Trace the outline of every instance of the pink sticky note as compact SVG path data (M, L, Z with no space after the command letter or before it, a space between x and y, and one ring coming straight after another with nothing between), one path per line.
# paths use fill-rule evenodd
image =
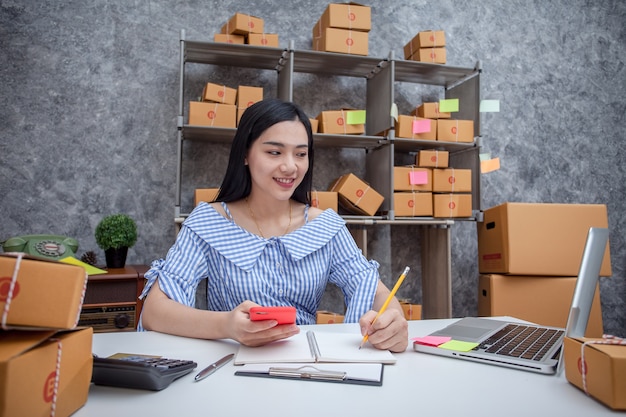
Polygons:
M418 120L414 120L412 124L412 134L426 133L431 131L431 121L427 119L420 119Z
M420 185L427 184L428 182L428 176L426 171L411 171L409 174L409 183L412 185Z
M451 337L437 336L425 336L423 337L416 337L412 339L411 340L419 344L431 346L435 346L436 347L451 340Z

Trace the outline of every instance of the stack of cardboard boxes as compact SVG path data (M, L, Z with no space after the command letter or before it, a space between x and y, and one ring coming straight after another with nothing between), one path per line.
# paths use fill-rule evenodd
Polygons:
M440 30L419 31L404 47L404 58L408 60L440 64L445 64L447 59L446 54L446 45L445 32Z
M324 12L314 27L312 33L312 49L318 51L360 55L368 56L368 33L371 29L371 11L370 7L351 2L342 4L329 4Z
M565 328L589 227L609 227L606 206L598 204L552 204L506 203L484 211L484 219L478 226L479 283L478 292L478 313L482 316L512 316L539 324ZM587 336L598 337L603 333L599 286L596 292L587 328ZM611 276L610 254L608 245L600 275Z
M416 165L394 167L394 207L396 216L445 218L452 217L469 217L472 213L472 173L470 169L456 169L448 167L448 152L436 150L421 150L416 157Z
M478 224L478 244L479 264L478 313L483 316L512 316L539 324L564 328L566 325L589 228L594 227L608 228L607 206L599 204L552 204L506 203L484 211L484 222ZM620 342L619 338L603 338L600 286L597 285L584 338L564 338L565 373L569 382L613 409L626 410L626 346L611 344ZM610 245L607 245L601 267L600 276L607 277L611 275Z
M245 44L268 47L278 47L279 43L278 34L270 33L265 33L265 27L263 18L241 13L235 13L222 27L220 33L214 35L214 42L241 44Z
M83 267L52 261L37 260L21 254L2 254L0 258L0 307L2 326L0 334L0 416L41 416L45 415L68 416L83 406L87 399L92 373L92 328L77 328L80 313L87 283L87 275Z
M250 106L255 103L262 100L264 95L262 87L239 85L236 89L221 84L209 83L203 87L201 101L191 101L189 105L189 124L199 126L218 127L235 128L238 124L244 111Z

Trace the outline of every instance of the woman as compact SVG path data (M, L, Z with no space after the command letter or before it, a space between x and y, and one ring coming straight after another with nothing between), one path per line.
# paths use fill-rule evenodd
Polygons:
M213 339L229 338L252 347L293 336L299 332L297 325L279 324L274 320L252 322L249 318L249 309L254 306L293 305L297 310L297 324L312 324L328 281L336 284L343 292L347 307L345 322L360 322L361 331L376 348L400 352L408 346L407 324L399 302L394 299L385 312L372 324L377 312L390 292L379 279L377 262L366 260L352 238L343 221L334 211L310 207L309 197L312 185L313 139L309 119L296 104L270 99L255 103L244 112L232 144L228 167L215 203L200 203L184 222L175 242L164 260L155 261L145 275L147 282L141 298L145 297L139 328L198 338ZM194 309L196 288L201 279L207 279L208 310Z

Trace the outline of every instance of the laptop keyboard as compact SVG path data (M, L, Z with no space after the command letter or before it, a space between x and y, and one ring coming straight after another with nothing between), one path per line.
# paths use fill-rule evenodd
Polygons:
M542 360L555 343L559 342L561 337L565 332L562 330L520 325L510 324L493 335L478 346L474 350L482 350L486 352L507 356L538 361Z

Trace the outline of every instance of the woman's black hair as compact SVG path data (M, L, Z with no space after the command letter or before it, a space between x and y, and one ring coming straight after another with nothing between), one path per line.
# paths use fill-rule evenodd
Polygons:
M293 193L292 199L304 204L310 204L310 193L312 186L313 156L313 137L309 118L296 104L278 99L266 99L252 105L244 111L232 143L227 169L219 192L216 201L232 202L247 197L251 191L251 177L248 167L245 163L248 151L254 142L270 127L281 122L298 120L304 125L308 138L308 153L309 167L301 183Z

